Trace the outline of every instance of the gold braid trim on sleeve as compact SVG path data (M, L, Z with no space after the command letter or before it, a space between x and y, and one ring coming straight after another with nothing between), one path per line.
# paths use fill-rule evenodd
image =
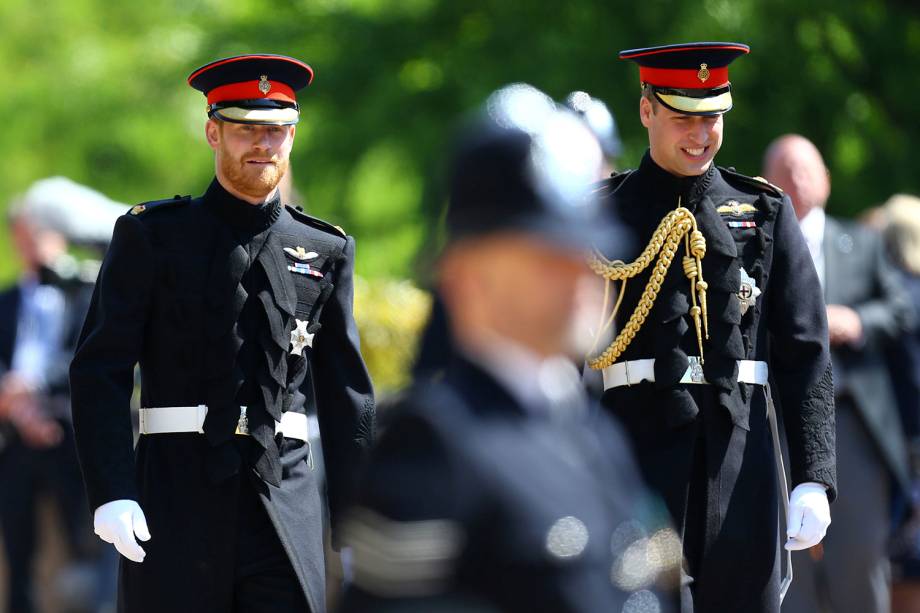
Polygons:
M642 327L656 300L662 284L683 238L686 256L682 260L683 271L691 283L692 306L689 312L694 321L700 354L701 362L703 357L703 338L708 339L708 315L706 293L708 285L702 278L702 261L705 255L706 243L692 213L678 203L678 207L663 218L642 253L634 262L627 264L620 260L609 260L596 250L589 259L589 265L592 270L607 281L604 308L606 312L611 281L622 281L619 296L611 314L598 331L595 341L595 347L601 337L613 324L624 294L627 280L637 275L647 268L658 254L654 268L636 308L623 328L609 346L596 357L588 357L587 363L592 369L601 370L611 365L619 358Z

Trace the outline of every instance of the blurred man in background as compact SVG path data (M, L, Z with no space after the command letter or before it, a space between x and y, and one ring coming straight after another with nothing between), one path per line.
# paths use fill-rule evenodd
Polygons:
M770 145L764 158L764 176L789 194L817 271L825 299L832 356L837 414L837 460L840 495L835 506L834 522L824 543L823 558L819 551L797 554L795 562L796 578L783 609L793 612L876 613L890 611L890 580L886 546L889 533L892 488L905 488L908 481L904 439L885 359L885 350L894 340L910 331L916 317L896 273L886 257L880 237L866 228L825 215L825 206L830 193L830 176L819 150L801 135L784 135Z
M613 423L587 401L572 359L586 349L572 332L581 328L578 285L592 280L583 255L593 239L617 252L627 240L585 193L602 157L593 136L570 113L561 113L547 97L529 86L517 85L498 91L487 104L490 113L467 130L454 156L447 221L449 243L440 262L440 288L455 344L442 376L416 385L399 401L371 461L345 539L354 551L354 587L346 596L344 612L417 611L586 612L671 610L653 586L659 572L676 569L681 554L674 531L646 522L648 499L623 436Z
M110 201L98 193L59 177L39 181L10 208L9 226L22 269L18 282L0 293L0 494L0 522L9 570L8 612L23 613L35 610L36 599L33 569L38 542L38 501L41 494L50 494L56 502L69 551L75 563L70 566L69 581L59 581L57 587L69 590L55 595L59 611L92 611L114 601L113 584L114 560L97 563L101 553L92 536L75 450L71 422L67 371L92 290L93 271L84 271L68 253L69 241L100 245L111 230Z

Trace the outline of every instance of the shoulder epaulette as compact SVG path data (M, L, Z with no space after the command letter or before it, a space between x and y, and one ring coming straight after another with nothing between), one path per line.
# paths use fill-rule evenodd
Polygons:
M718 167L724 178L730 181L735 180L747 186L752 187L758 191L765 192L778 197L782 197L784 193L781 188L769 182L762 177L757 176L753 177L742 174L738 172L733 168Z
M309 215L297 208L286 204L287 209L292 216L299 221L328 233L336 235L343 238L347 237L346 233L343 228L328 223L318 218Z
M136 216L146 214L155 209L164 209L174 206L187 204L192 200L190 195L183 196L177 195L172 198L147 202L136 205L130 209L129 214Z
M626 178L634 172L634 169L628 169L626 170L612 173L609 177L600 181L593 185L592 194L599 196L609 194L614 192L622 185Z

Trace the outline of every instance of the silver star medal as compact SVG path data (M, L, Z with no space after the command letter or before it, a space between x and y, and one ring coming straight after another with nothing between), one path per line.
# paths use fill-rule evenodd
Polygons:
M762 294L761 290L757 287L753 278L752 279L742 267L740 270L740 288L737 295L740 301L740 309L742 316L746 313L748 309L756 304L756 299Z
M305 347L312 347L314 335L307 332L308 321L302 321L297 318L295 329L291 331L291 342L292 348L291 353L300 356Z

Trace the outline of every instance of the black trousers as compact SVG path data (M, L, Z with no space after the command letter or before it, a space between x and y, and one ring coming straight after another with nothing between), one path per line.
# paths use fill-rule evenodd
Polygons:
M60 422L64 436L58 445L44 449L36 449L28 446L15 435L11 435L9 442L0 452L0 525L9 571L6 610L10 613L29 613L34 610L33 593L33 570L37 541L37 504L39 495L45 493L51 495L57 505L70 553L75 559L85 561L97 559L101 551L93 536L70 424Z
M140 545L148 552L144 563L138 564L121 558L118 609L120 613L294 613L311 613L306 598L287 554L268 515L258 492L264 486L251 470L242 467L239 474L216 486L209 486L208 497L215 512L207 534L178 534L158 525L158 519L149 513L147 517L152 539ZM169 519L173 524L186 509L178 498L168 505L175 516ZM247 439L236 442L243 447L251 442Z
M286 612L309 613L309 607L292 565L267 514L264 505L256 493L252 477L244 477L239 499L237 542L237 555L233 576L233 613Z

